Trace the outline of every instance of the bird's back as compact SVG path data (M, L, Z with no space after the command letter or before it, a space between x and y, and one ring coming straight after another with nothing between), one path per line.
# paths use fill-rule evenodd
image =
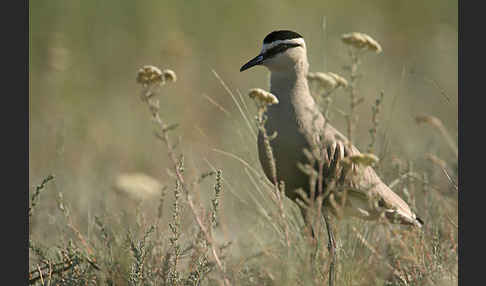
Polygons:
M383 214L390 218L397 218L399 222L420 225L410 207L382 181L371 167L361 167L354 164L343 169L342 161L344 157L359 155L359 150L354 146L349 144L348 139L325 120L309 91L307 81L290 78L281 78L279 83L277 78L271 82L271 92L279 98L280 104L269 107L266 115L268 116L265 126L269 134L277 133L276 137L270 142L276 163L277 181L284 181L286 195L291 199L295 200L298 196L296 189L301 188L309 195L310 191L309 176L298 167L299 164L309 164L309 159L304 153L305 148L319 158L324 158L323 182L324 191L332 182L336 183L335 189L347 192L344 212L347 214L365 219L374 219ZM263 143L263 136L259 133L258 140L259 157L262 167L267 177L272 181L269 162ZM335 199L343 198L338 191ZM314 168L318 169L315 163Z

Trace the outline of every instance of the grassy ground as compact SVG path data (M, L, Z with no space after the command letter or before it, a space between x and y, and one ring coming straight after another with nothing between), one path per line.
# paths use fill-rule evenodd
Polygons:
M68 201L63 200L62 192L58 193L57 208L64 218L56 224L58 241L53 245L41 245L35 238L30 239L31 260L30 283L75 285L84 284L135 285L323 285L328 278L329 255L326 246L326 234L322 225L317 224L318 249L314 260L310 259L315 249L312 238L305 230L298 210L294 204L278 195L265 179L258 165L229 152L217 151L229 160L236 160L240 166L240 175L235 179L225 175L224 168L216 168L209 161L204 171L188 171L187 157L171 138L178 125L168 124L159 112L165 98L157 99L159 90L145 84L139 103L147 105L156 128L156 139L162 143L160 151L169 154L170 161L167 171L172 179L167 180L166 185L151 184L150 178L129 176L116 185L120 196L128 195L127 207L131 202L134 211L125 209L119 214L107 209L92 215L87 233L79 230ZM352 219L339 219L337 285L452 285L457 283L457 193L454 182L457 172L450 173L451 166L434 155L429 155L429 159L436 164L428 169L416 169L410 160L395 158L388 164L381 164L376 167L394 188L420 214L426 225L422 230L390 225L386 221L365 223ZM246 137L248 145L254 144L255 123L249 101L228 89L248 126L242 140ZM369 148L372 151L379 124L380 106L384 96L379 96L372 108L373 116ZM50 182L56 178L48 175L33 193L29 214L33 215L42 192L48 191ZM418 116L417 122L430 124L445 136L449 136L441 121L431 116ZM240 209L249 208L255 212L251 218L237 217L243 220L240 227L229 224L226 216L246 214ZM442 183L449 180L444 187L430 179L438 167L443 173ZM173 198L169 217L164 217L165 201L169 196ZM232 195L237 199L233 206L226 206L222 198ZM355 96L360 93L352 79L348 91ZM245 180L252 183L252 187L243 189L234 184ZM330 94L326 94L325 109L329 113ZM244 199L236 195L243 190L248 193ZM167 72L169 82L175 80L173 73ZM450 151L457 152L453 143ZM386 173L381 170L393 170Z
M267 30L239 39L245 28L272 29L274 24L251 22L220 2L212 8L161 4L157 13L144 6L130 6L129 1L113 9L90 2L80 7L53 3L43 5L37 3L31 13L30 86L30 189L29 230L29 282L38 285L299 285L324 285L328 278L327 232L317 220L317 255L310 259L316 248L304 226L297 205L283 197L279 198L261 170L256 153L257 109L244 90L254 87L268 89L263 69L242 77L234 71L258 51L257 45ZM266 15L268 21L283 16L300 32L305 31L312 71L331 71L342 75L349 83L348 88L339 88L326 98L314 88L316 97L334 125L346 134L351 122L353 141L361 151L370 150L381 159L375 168L382 179L413 208L426 223L420 231L381 222L367 222L352 218L338 219L338 248L337 285L457 285L458 259L457 140L457 33L427 6L417 10L417 21L409 21L411 5L401 6L403 14L384 2L370 8L345 0L342 7L320 3L335 15L328 14L325 31L310 20L321 22L323 8L296 7L290 2L283 5L279 13ZM352 65L348 47L341 42L340 34L357 29L365 32L375 31L383 48L383 54L366 53L362 56L357 75L342 67ZM143 95L148 91L134 79L137 69L148 63L175 70L178 80L162 85L150 102ZM207 29L219 27L219 21L234 25L234 31L224 30L217 37L210 33L201 34L197 25L177 22L182 13ZM133 25L126 25L123 11L134 11ZM261 14L263 8L252 2L243 8ZM294 8L310 17L299 22L294 15ZM364 100L352 110L350 102ZM344 17L353 5L352 17ZM355 120L346 120L351 113Z

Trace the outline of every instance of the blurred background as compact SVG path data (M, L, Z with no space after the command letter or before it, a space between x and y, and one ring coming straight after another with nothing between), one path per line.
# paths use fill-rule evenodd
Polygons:
M255 169L260 170L256 154L256 141L231 96L217 77L216 72L236 97L239 91L248 106L251 126L255 131L252 119L255 108L246 97L247 90L256 87L268 89L268 72L261 66L240 74L239 67L260 51L263 38L271 31L279 29L292 29L303 35L307 44L311 71L329 71L347 76L342 66L349 64L348 49L340 40L342 33L366 32L382 45L383 54L368 53L360 69L364 75L358 87L365 101L360 107L356 144L364 150L370 141L368 131L371 126L371 107L381 90L385 93L378 134L377 150L383 150L385 134L389 143L387 161L397 157L414 162L417 168L430 164L424 157L426 153L438 154L443 160L457 166L457 159L438 132L429 127L416 125L415 116L421 114L434 115L442 121L456 141L458 129L458 5L456 0L407 1L403 0L351 1L196 1L192 0L170 1L73 1L30 1L29 46L29 182L31 186L38 184L47 174L54 174L56 179L41 197L37 212L30 226L31 233L38 239L48 241L59 217L54 197L61 191L71 206L73 215L82 232L89 234L94 215L133 211L133 203L114 192L117 175L125 173L143 173L156 179L163 185L174 188L174 180L165 172L168 166L166 149L154 136L149 112L139 97L142 88L135 81L137 70L145 64L174 70L178 81L161 89L161 116L170 123L178 122L181 126L172 133L173 139L181 138L180 150L184 153L188 176L194 176L217 167L223 170L224 185L223 220L228 229L235 225L235 236L252 223L252 207L246 198L253 184L244 173L241 163L222 152L229 152L243 158ZM200 192L203 203L213 191L214 179L201 184ZM350 99L342 92L336 99L336 107L348 111ZM346 127L345 119L336 112L333 116L333 125L344 131ZM156 207L146 207L145 212L156 211ZM170 198L165 204L170 213Z

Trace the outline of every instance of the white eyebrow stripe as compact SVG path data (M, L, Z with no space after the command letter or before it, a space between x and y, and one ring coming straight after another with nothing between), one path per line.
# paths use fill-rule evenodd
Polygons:
M263 53L276 46L283 43L288 44L298 44L304 47L305 43L303 38L296 38L294 39L278 40L267 44L263 44L263 46L261 52L262 53Z

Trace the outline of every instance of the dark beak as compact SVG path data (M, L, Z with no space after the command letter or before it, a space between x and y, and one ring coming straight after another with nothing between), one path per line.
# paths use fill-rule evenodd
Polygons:
M264 59L263 55L259 54L261 55L259 55L252 59L241 67L240 69L240 73L241 72L252 67L256 65L260 65L262 64Z

